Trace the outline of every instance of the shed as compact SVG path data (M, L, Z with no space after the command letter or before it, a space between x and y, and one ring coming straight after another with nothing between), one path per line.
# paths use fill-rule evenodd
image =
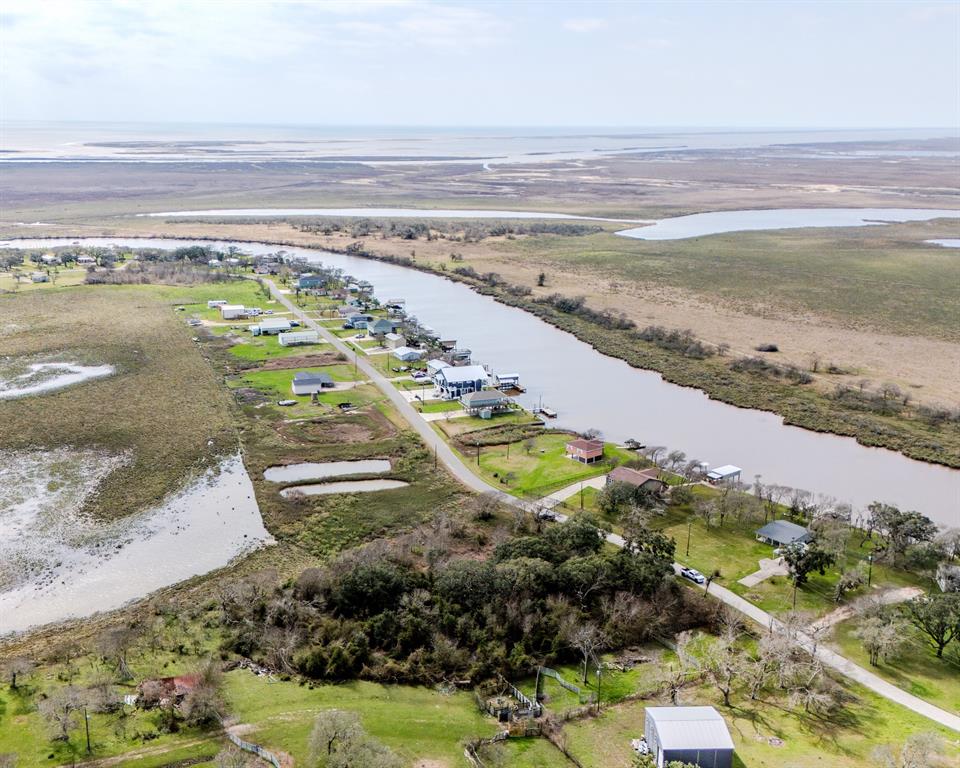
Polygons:
M733 465L723 465L712 470L707 473L707 477L708 481L714 484L723 483L730 483L739 482L741 478L742 469Z
M292 328L290 321L284 318L270 318L262 320L260 323L250 326L250 330L253 335L276 335L288 331Z
M659 470L655 467L641 470L637 470L625 467L616 467L606 476L606 485L617 482L625 483L637 488L644 488L659 493L665 489L666 483L659 479Z
M582 463L592 463L603 458L604 444L602 440L577 438L566 443L566 449L567 456Z
M389 349L396 349L405 346L405 337L399 334L393 332L384 334L384 345Z
M466 411L472 415L483 410L487 410L494 411L503 410L509 407L511 399L497 390L481 390L463 394L460 398L460 401Z
M503 391L516 389L520 389L519 380L520 382L520 377L518 373L500 373L495 375L494 380L494 386Z
M297 395L308 395L316 393L324 389L334 387L334 382L332 378L329 374L320 372L297 371L294 375L292 382L292 391Z
M679 706L675 707L647 707L645 717L645 737L655 764L660 768L672 761L686 762L704 768L732 768L734 745L725 722L715 708L708 706Z
M287 332L283 332L278 335L278 341L281 346L292 346L299 345L316 344L320 341L318 331L307 330L305 331Z
M423 354L419 350L404 346L402 346L393 350L392 355L398 359L405 362L411 362L419 360Z
M459 366L451 366L440 369L436 374L434 380L437 387L445 399L457 399L466 393L481 390L487 385L489 378L487 371L480 365Z
M768 523L755 532L758 540L776 546L784 546L797 543L806 543L813 539L811 532L806 528L786 520L775 520Z
M222 304L219 307L222 319L233 319L242 318L247 315L247 311L243 305Z
M31 275L31 281L35 283L45 282L49 282L49 277L46 273L42 272L33 272Z

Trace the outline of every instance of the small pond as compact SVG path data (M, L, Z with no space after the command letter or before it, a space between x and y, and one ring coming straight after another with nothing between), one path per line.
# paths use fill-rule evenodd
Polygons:
M390 472L391 465L389 460L381 459L362 460L316 463L309 462L280 466L271 467L265 470L264 475L265 479L272 482L286 482L319 479L348 475Z
M302 485L284 489L281 493L284 497L300 494L307 495L322 495L351 493L374 492L405 487L409 484L402 481L387 479L370 479L372 480L348 481Z
M932 239L924 242L948 248L960 248L960 239Z
M113 374L115 370L111 365L88 366L71 363L49 362L29 365L27 372L6 380L0 379L0 399L9 399L58 390L91 379L99 378Z

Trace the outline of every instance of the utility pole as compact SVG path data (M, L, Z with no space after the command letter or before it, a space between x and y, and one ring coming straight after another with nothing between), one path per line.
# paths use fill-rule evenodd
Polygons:
M434 451L434 469L437 469L438 463L438 446L435 442Z
M689 557L691 539L692 523L692 519L688 521L688 533L686 545L686 552L685 556Z
M582 511L584 507L584 496L583 498L584 488L582 479L580 483L579 500L579 507Z
M86 749L88 754L92 753L91 752L90 729L89 724L89 716L87 712L87 708L88 707L84 706L83 711L84 711L84 715L86 734Z
M477 465L479 468L480 464L480 445L479 441L476 442L477 454Z
M868 554L868 562L869 566L868 575L868 587L872 586L872 568L874 557L872 552Z
M600 661L598 660L596 669L597 675L597 713L601 712L600 711L601 703L601 682L602 666Z

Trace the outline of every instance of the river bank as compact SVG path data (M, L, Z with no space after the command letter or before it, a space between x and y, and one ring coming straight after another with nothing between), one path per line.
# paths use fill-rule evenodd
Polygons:
M521 371L528 388L528 407L540 398L560 411L560 425L574 429L600 428L611 440L640 439L648 444L666 445L713 464L732 462L743 467L748 478L760 473L765 483L779 483L848 501L858 510L877 499L916 509L948 525L953 524L958 494L957 474L942 467L909 460L892 452L871 450L850 440L790 427L765 411L734 408L691 388L672 386L657 374L627 366L623 359L628 352L636 362L669 360L665 351L651 345L644 351L650 357L641 359L638 352L612 348L627 338L621 332L599 333L596 349L559 330L562 321L572 330L586 335L592 329L575 316L553 315L539 319L520 307L495 310L489 299L512 305L529 299L490 294L491 286L469 285L469 278L423 267L411 271L382 259L319 252L282 243L258 244L230 241L252 253L274 253L281 246L290 254L341 268L375 285L378 295L405 296L409 311L473 348L475 360ZM182 240L87 240L92 246L119 242L156 247L174 247ZM696 372L703 361L679 357L678 369ZM767 386L763 381L755 383L757 393L790 391L786 385ZM730 361L722 357L705 361L715 366ZM430 277L457 277L457 281L436 281ZM231 242L207 241L225 247ZM717 382L730 385L721 375Z

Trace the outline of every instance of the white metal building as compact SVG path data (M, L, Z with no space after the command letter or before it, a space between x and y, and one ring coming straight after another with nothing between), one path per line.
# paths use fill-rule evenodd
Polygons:
M282 332L278 334L278 341L281 346L289 346L315 344L320 343L319 332L312 330L304 330L306 331L286 332Z
M223 319L234 319L243 318L247 316L246 308L242 305L221 304L219 307L220 312Z
M708 481L714 484L739 482L741 479L742 469L733 465L723 465L712 470L707 473L707 477Z
M715 708L708 706L679 706L675 707L647 707L645 718L645 739L657 766L661 768L672 761L690 763L701 768L732 768L734 745L725 722Z

